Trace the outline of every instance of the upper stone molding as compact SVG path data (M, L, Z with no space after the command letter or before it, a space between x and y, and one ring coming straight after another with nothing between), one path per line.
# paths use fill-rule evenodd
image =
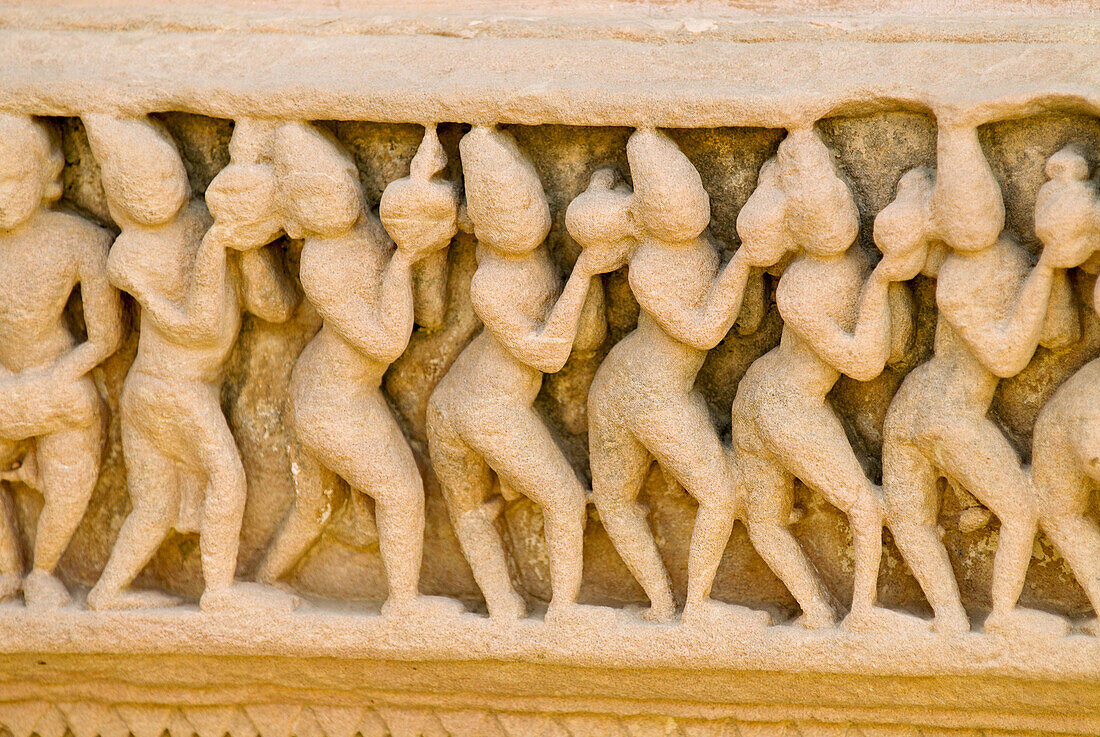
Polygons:
M1100 110L1100 67L1094 63L1100 27L1085 3L969 3L952 13L934 11L935 3L897 2L872 12L855 12L852 1L826 15L792 15L787 3L760 4L746 11L715 4L646 5L642 14L634 4L541 3L521 13L497 3L474 3L458 11L436 12L434 1L411 10L386 3L362 3L338 12L304 0L287 9L240 3L216 7L194 0L180 4L51 2L48 12L26 2L0 6L0 26L8 40L0 50L0 109L41 115L182 110L229 119L245 115L386 122L459 121L489 123L608 125L679 127L728 126L796 127L830 115L900 108L945 114L975 108L985 122L1058 107L1087 114Z

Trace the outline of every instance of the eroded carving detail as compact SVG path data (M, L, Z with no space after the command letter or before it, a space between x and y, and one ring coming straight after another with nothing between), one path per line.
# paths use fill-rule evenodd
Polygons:
M111 234L84 218L52 207L61 195L61 175L64 159L53 132L45 124L27 117L2 114L0 122L0 268L6 286L0 293L0 451L4 465L19 464L1 478L21 482L41 493L44 503L38 519L31 570L24 579L17 535L8 501L0 498L0 598L11 596L22 587L27 606L58 607L70 601L67 589L53 574L87 507L98 478L106 431L106 408L90 372L117 349L123 332L119 295L107 280L107 260ZM65 320L66 303L79 286L87 339L79 343Z
M107 266L112 283L135 298L142 310L138 355L128 373L120 404L123 445L133 510L121 529L106 568L87 600L91 608L140 608L175 604L175 598L156 591L135 591L127 589L171 530L199 532L205 591L199 605L205 610L293 607L295 599L285 593L234 580L246 492L244 467L219 403L224 365L238 334L243 308L268 321L286 321L298 300L273 256L259 249L275 236L280 223L272 215L270 168L259 161L256 146L240 139L257 134L247 123L237 130L232 162L212 184L207 198L215 211L214 219L201 199L194 198L177 148L165 130L149 118L123 119L97 114L84 117L92 150L102 166L102 178L111 214L122 230L111 249Z
M1100 536L1088 504L1097 479L1096 361L1088 354L1037 415L1030 469L990 412L996 390L1048 350L1069 351L1085 337L1073 290L1089 288L1100 263L1100 203L1087 152L1070 145L1049 157L1034 206L1037 264L1006 229L1004 196L980 142L978 119L940 115L935 169L916 167L900 177L893 200L874 215L873 239L860 239L856 193L814 124L792 127L765 163L736 218L738 246L730 250L714 234L704 166L664 132L642 127L628 137L623 171L607 166L608 150L576 165L580 185L553 205L528 150L507 129L477 124L459 142L463 188L442 178L447 159L435 125L427 125L407 177L385 176L376 216L351 151L328 124L244 118L234 122L228 161L201 198L193 196L181 152L159 118L93 114L83 117L118 238L90 221L54 208L63 159L48 123L5 114L0 239L12 287L0 301L0 385L9 391L0 418L6 481L37 488L45 498L26 580L10 503L0 535L0 596L23 591L27 604L61 606L69 594L53 574L96 485L108 417L90 372L117 348L123 333L118 288L140 305L139 347L122 391L119 416L132 507L101 578L86 600L91 609L147 608L177 603L164 592L129 588L171 530L199 533L206 611L290 610L299 599L283 589L340 505L373 503L379 549L389 592L384 615L458 615L459 601L419 594L426 525L425 488L417 457L424 443L462 552L494 620L516 620L526 614L497 525L507 503L525 497L540 508L552 594L545 624L630 625L610 608L580 605L587 501L651 604L643 620L671 622L678 605L659 532L640 496L654 461L698 503L688 547L684 625L763 627L773 613L712 599L712 586L736 522L798 603L801 626L869 631L964 633L972 628L938 524L940 479L984 504L1000 523L986 633L1022 636L1068 634L1066 618L1017 606L1038 529L1045 531L1085 589L1095 611L1099 602ZM223 374L246 311L269 323L290 319L299 299L282 257L285 241L293 264L300 241L300 282L323 325L297 359L288 390L296 499L249 583L234 581L246 491L244 465L221 406ZM405 351L416 326L438 331L448 310L448 248L468 214L479 261L470 281L471 310L485 324L432 391L426 418L403 428L382 391L383 376ZM843 418L833 390L844 376L863 383L917 358L915 302L921 276L935 279L935 347L884 406L881 485ZM852 539L852 600L846 614L794 530L796 481L845 514ZM720 411L731 419L728 437L697 384L708 354L731 336L749 336L766 321L772 280L779 345L757 354ZM591 493L558 431L584 442L575 408L556 419L537 402L544 375L560 371L574 351L594 362L609 349L586 393ZM876 605L885 524L934 611L934 622ZM640 316L609 346L604 274L622 269ZM567 235L581 250L564 281L548 243ZM87 341L67 326L66 303L79 285Z
M454 186L435 178L447 161L433 126L428 125L408 177L391 183L382 196L378 217L367 211L354 163L338 142L314 126L287 122L275 134L276 177L287 214L286 226L293 236L304 238L300 275L306 296L324 319L324 325L299 358L292 377L293 426L300 449L293 470L297 493L295 504L257 572L260 580L274 582L291 568L320 535L335 506L345 503L328 474L336 473L351 485L351 493L373 497L379 546L389 582L390 596L383 608L385 614L405 615L417 610L458 613L459 602L417 595L424 529L424 489L413 455L379 388L386 368L406 349L413 326L413 265L446 247L457 232L458 196Z

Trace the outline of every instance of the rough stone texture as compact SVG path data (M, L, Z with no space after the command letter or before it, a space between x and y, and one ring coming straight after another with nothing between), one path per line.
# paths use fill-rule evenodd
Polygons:
M293 361L320 322L305 303L291 323L278 327L247 316L232 359L223 402L248 471L249 496L238 571L247 578L293 498L283 401ZM861 213L860 245L871 252L870 221L892 198L897 179L909 168L935 163L935 122L914 112L825 119L818 126L851 182ZM1068 141L1079 141L1094 157L1100 149L1100 123L1084 116L1044 115L982 127L983 146L1004 193L1011 233L1034 250L1033 209L1045 159ZM433 386L479 326L467 299L474 244L463 234L453 248L447 324L438 331L417 330L407 352L386 374L385 390L417 452L425 459L424 408ZM615 166L626 176L625 143L630 129L511 125L509 129L536 163L549 197L555 222L548 242L564 276L579 252L562 225L565 205L584 189L589 172L601 165ZM756 173L784 135L778 129L670 130L670 134L699 169L712 200L712 230L732 250L738 244L733 220L756 184ZM375 546L356 540L355 520L337 519L296 575L295 585L317 597L381 602L386 580ZM889 400L905 371L930 353L934 322L933 281L920 276L916 289L921 306L917 347L906 365L865 384L844 377L832 395L871 479L880 477L881 423ZM1024 373L1001 384L995 413L1027 458L1031 425L1044 400L1075 370L1100 352L1100 339L1095 316L1085 313L1085 339L1057 355L1043 348ZM113 442L93 503L64 562L63 572L70 581L90 586L98 576L114 539L101 531L116 530L129 509L115 419ZM745 337L733 332L709 354L697 384L712 407L714 421L729 442L729 409L738 380L751 362L778 343L780 320L772 302L758 331ZM419 142L420 126L355 123L336 124L337 137L354 153L365 189L375 205L385 183L405 173ZM585 399L598 359L572 360L560 374L548 376L537 405L558 432L574 466L587 477ZM842 602L850 596L850 536L844 516L803 488L797 502L806 514L794 530ZM787 591L755 553L739 525L724 557L715 586L715 598L776 609L780 615L798 611ZM644 492L654 530L679 597L683 596L694 503L654 466ZM425 592L459 597L476 609L481 600L456 544L435 486L428 472L428 526L422 587ZM946 494L942 519L966 604L980 613L987 605L997 523L968 534L958 530L957 514L975 502ZM199 194L227 161L231 122L172 112L161 116L180 145L193 187ZM532 603L549 599L548 571L538 506L520 499L506 510L506 540L515 559L517 583ZM591 511L586 537L583 601L604 604L641 604L646 601ZM1079 618L1088 611L1087 602L1055 550L1040 535L1022 603ZM96 171L79 120L60 119L67 161L64 202L110 227ZM195 598L202 589L195 536L178 536L164 546L140 582ZM890 544L879 581L883 604L926 613L920 590ZM622 270L605 276L610 331L605 350L635 326L637 309ZM131 331L122 349L103 370L113 406L137 341ZM457 141L466 125L447 125L440 134L452 162L458 162ZM292 266L300 245L288 240L283 247ZM1081 278L1080 303L1087 304L1086 283Z
M630 184L627 142L636 129L659 127L690 160L710 196L711 224L725 263L739 248L736 217L757 187L759 171L790 131L814 127L854 196L860 225L855 247L878 261L872 224L895 199L899 177L914 167L937 167L937 139L959 117L978 122L977 138L1004 200L1006 234L1037 260L1046 248L1035 231L1036 202L1052 155L1074 143L1093 171L1100 162L1100 24L1089 0L837 1L809 10L794 1L534 2L511 8L492 0L425 0L410 7L372 0L271 2L266 0L0 2L0 112L42 116L61 133L64 205L117 233L81 115L152 115L177 142L193 194L199 198L228 163L234 120L255 116L315 122L353 156L369 208L377 207L387 184L407 175L428 121L438 121L448 181L462 180L459 140L474 126L501 125L535 166L551 210L549 249L564 282L582 251L565 226L565 213L600 167L612 167ZM0 727L18 737L159 737L415 735L861 735L1094 734L1100 731L1100 641L1093 635L998 634L986 625L1000 524L969 492L941 480L943 538L974 632L966 635L800 629L798 604L736 525L714 580L713 598L766 610L778 626L652 624L636 617L649 600L621 559L592 505L587 510L580 602L621 608L601 620L557 623L543 616L552 594L542 510L525 498L508 502L498 522L513 580L532 616L512 622L491 618L459 546L428 453L426 408L433 390L481 326L469 298L477 241L461 231L449 247L448 301L442 327L415 329L408 347L385 374L382 390L416 456L428 495L421 593L458 598L472 613L450 619L375 617L388 591L371 499L353 494L286 583L307 600L296 613L215 613L195 611L204 583L197 534L172 534L135 584L185 597L183 609L145 612L85 611L85 591L99 579L130 506L119 428L119 394L138 347L138 308L124 295L127 330L120 349L94 373L111 413L107 452L93 499L58 569L77 605L43 616L17 602L0 605ZM250 581L295 498L288 384L295 361L322 321L305 299L288 322L276 325L246 314L229 362L221 401L249 481L236 574ZM1027 464L1040 411L1068 378L1100 354L1100 319L1093 308L1095 273L1070 271L1082 337L1058 351L1040 347L1024 371L999 383L991 415ZM637 325L639 310L624 268L601 276L609 328L603 346L546 376L535 405L580 477L590 486L586 396L601 361ZM937 281L921 274L910 281L917 304L915 346L870 382L842 377L828 397L869 480L879 484L886 408L906 374L933 355ZM724 444L732 443L730 406L749 366L778 344L784 326L774 299L780 268L764 277L764 314L745 308L736 327L708 355L696 382ZM798 483L791 529L843 610L851 603L855 565L849 517ZM688 551L698 505L669 475L653 464L640 496L679 606L688 590ZM1020 604L1078 620L1095 615L1078 582L1046 534L1038 533ZM926 598L887 530L877 590L880 605L928 618ZM40 498L16 493L23 558L31 561ZM298 288L302 242L283 236L273 246ZM82 338L79 293L66 308L74 334Z

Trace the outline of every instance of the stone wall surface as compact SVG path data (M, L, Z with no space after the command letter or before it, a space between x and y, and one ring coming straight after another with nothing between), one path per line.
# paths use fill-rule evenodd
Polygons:
M465 735L987 735L1100 733L1100 546L1095 493L1100 486L1100 19L1092 2L831 2L811 10L792 2L436 2L0 2L0 629L0 727L15 737Z

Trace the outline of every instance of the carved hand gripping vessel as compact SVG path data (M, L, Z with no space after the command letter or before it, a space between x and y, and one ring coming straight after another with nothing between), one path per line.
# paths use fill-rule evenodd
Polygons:
M1100 487L1100 63L1097 22L1076 8L1002 14L980 27L965 13L922 18L908 2L892 17L843 10L863 25L805 23L775 10L648 6L597 12L579 5L514 14L292 10L216 10L125 6L109 12L0 6L0 390L0 726L17 737L414 735L1093 734L1100 732L1100 538L1094 494Z

